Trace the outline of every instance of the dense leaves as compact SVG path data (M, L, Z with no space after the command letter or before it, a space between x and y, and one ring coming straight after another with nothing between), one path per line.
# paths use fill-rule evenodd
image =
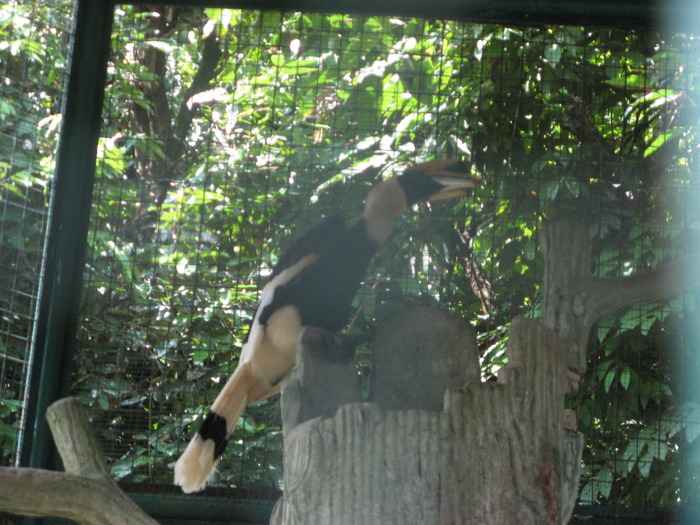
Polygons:
M514 315L539 316L542 267L536 232L543 221L563 218L587 223L593 234L597 275L624 275L681 255L694 245L698 221L692 202L697 149L698 45L691 37L568 27L509 28L457 22L359 16L122 6L117 12L100 144L74 391L95 409L95 419L118 479L170 483L171 465L228 374L245 337L259 289L285 245L300 231L330 211L356 217L369 186L410 162L449 156L464 158L489 183L464 202L427 205L402 218L396 234L371 267L348 332L366 338L387 318L414 303L440 304L477 324L485 379L504 365L508 323ZM591 336L590 372L575 405L587 439L581 501L670 506L683 499L679 455L697 447L699 411L671 357L682 325L693 321L694 304L689 296L624 311L602 320ZM228 450L217 482L227 486L280 486L281 441L276 399L249 408ZM45 185L50 173L32 172L32 185ZM5 96L0 103L21 104L22 96Z

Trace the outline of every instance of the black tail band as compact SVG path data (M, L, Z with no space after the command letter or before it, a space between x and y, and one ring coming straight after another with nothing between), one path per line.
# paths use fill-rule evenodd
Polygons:
M198 431L203 440L212 439L215 444L214 459L219 458L223 453L228 442L227 435L227 423L225 418L212 412L209 412Z

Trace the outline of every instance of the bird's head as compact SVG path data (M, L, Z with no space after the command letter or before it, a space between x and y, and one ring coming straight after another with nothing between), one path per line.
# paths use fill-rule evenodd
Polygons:
M453 159L440 159L414 165L406 168L402 174L388 179L375 186L368 196L363 217L366 223L369 236L380 244L385 241L391 231L394 219L416 203L427 200L437 200L465 195L468 190L484 183L483 179L470 174L468 168L463 162Z
M405 195L407 207L424 200L431 201L462 196L466 194L468 190L482 185L484 180L471 174L468 168L462 161L455 159L437 159L407 167L403 173L396 178Z

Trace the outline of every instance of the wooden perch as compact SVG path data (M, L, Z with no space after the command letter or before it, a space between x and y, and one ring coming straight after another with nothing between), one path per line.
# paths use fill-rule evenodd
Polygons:
M59 472L37 469L0 467L0 509L15 514L31 516L47 516L67 518L86 525L158 525L125 495L111 477L107 466L84 410L75 398L66 398L53 403L47 410L47 419L66 472Z

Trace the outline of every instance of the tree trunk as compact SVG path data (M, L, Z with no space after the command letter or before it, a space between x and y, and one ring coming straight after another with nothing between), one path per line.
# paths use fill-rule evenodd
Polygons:
M382 386L372 386L371 403L360 403L358 391L340 394L332 386L352 384L353 363L329 369L315 353L300 345L298 360L301 364L282 391L283 413L295 415L285 418L285 493L274 510L271 525L318 523L332 524L561 524L569 521L578 493L579 468L584 437L575 431L575 414L564 408L565 393L575 391L586 368L586 343L591 324L603 313L638 301L654 299L697 285L698 276L689 279L680 272L692 263L682 261L629 277L601 280L590 275L590 247L586 228L568 223L555 223L544 230L545 274L543 321L516 319L511 324L507 348L509 361L495 382L479 382L475 340L448 313L409 314L391 325L375 342L375 361L383 363L372 377ZM324 412L314 412L313 399L324 399ZM444 396L444 403L434 403L436 394Z
M565 431L562 424L566 367L559 338L539 322L517 318L512 324L509 347L511 362L495 383L473 382L464 388L447 390L442 411L417 410L384 410L376 402L343 405L332 418L318 418L305 422L288 432L285 443L285 495L272 520L273 524L439 524L443 523L478 524L556 524L567 520L575 503L582 438ZM429 323L422 328L429 329L435 324ZM417 325L406 324L414 331Z

